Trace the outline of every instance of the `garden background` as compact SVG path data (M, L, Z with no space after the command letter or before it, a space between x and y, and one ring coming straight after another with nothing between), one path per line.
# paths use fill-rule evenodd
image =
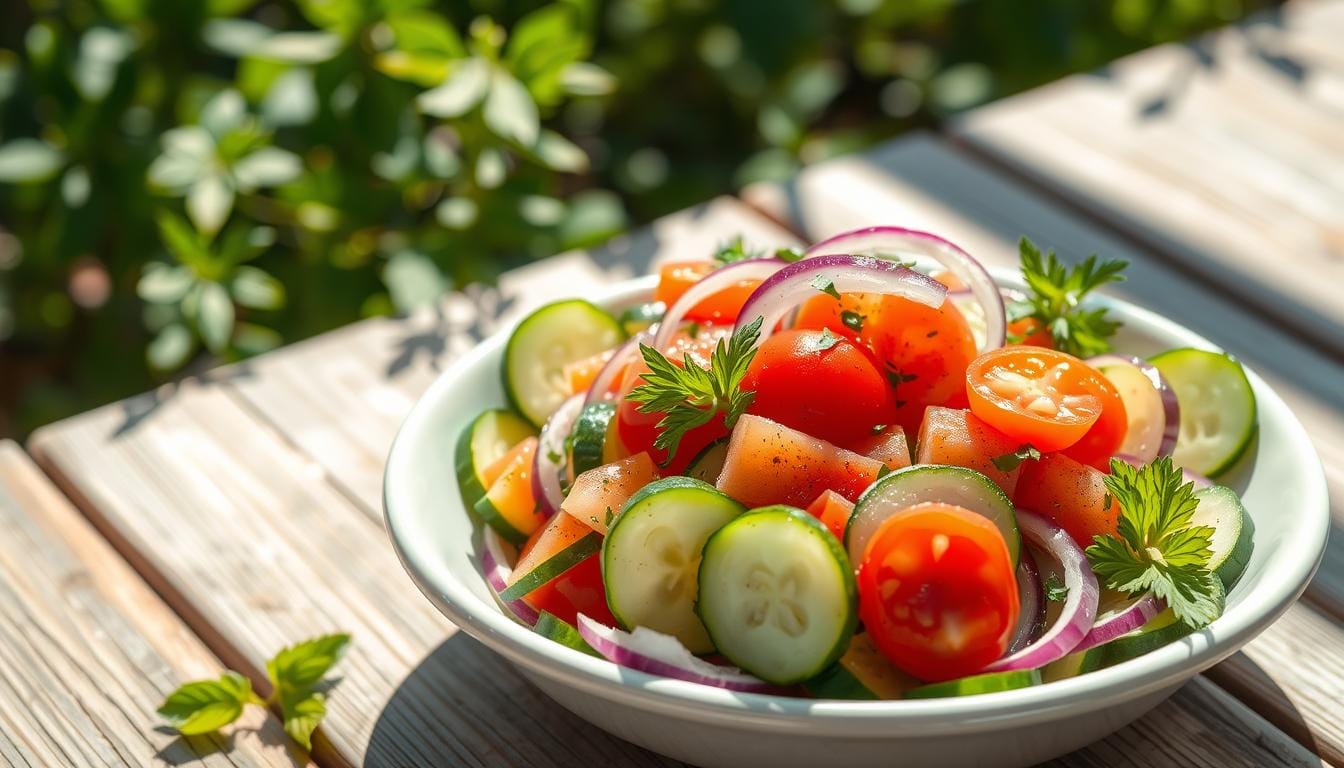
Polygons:
M858 149L917 127L933 127L962 110L1243 16L1268 2L1250 0L567 0L552 3L468 0L6 0L0 3L0 436L22 436L38 425L145 389L165 380L259 353L365 317L407 312L449 290L494 277L529 260L597 243L630 227L758 180L788 177L804 164Z

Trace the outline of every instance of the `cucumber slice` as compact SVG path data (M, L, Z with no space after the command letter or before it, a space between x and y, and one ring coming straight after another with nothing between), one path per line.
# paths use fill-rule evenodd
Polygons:
M624 310L619 317L619 321L627 334L632 335L647 329L653 324L661 320L665 312L665 306L660 302L648 302L632 306Z
M1172 458L1176 464L1213 478L1229 469L1246 452L1257 428L1257 410L1253 391L1241 365L1236 359L1226 354L1194 349L1176 349L1150 358L1176 394L1180 409L1180 429Z
M707 653L715 649L694 609L701 552L710 535L744 511L745 507L705 482L678 476L654 481L630 497L611 525L603 545L602 573L608 604L619 623L628 630L640 625L677 638L693 653Z
M615 405L609 402L595 402L585 405L578 416L571 434L571 465L574 476L602 465L603 461L608 428L615 413Z
M725 465L729 442L727 438L722 438L711 443L693 458L687 468L685 474L711 484L716 483Z
M973 695L1024 688L1040 684L1043 676L1039 670L1016 670L1012 671L981 674L949 681L922 686L908 691L904 697L912 699L922 699Z
M574 299L549 304L538 309L521 321L510 337L504 354L503 375L504 387L511 405L538 428L543 425L546 419L570 394L563 370L566 365L612 348L625 339L625 333L618 321L604 310L584 300Z
M572 625L546 611L541 611L533 630L549 639L583 653L594 656L600 656L581 636L577 629Z
M589 533L553 555L525 574L499 594L500 599L505 602L520 599L582 562L602 548L602 535L594 531Z
M905 692L920 685L919 681L893 666L875 647L866 633L858 632L852 638L848 648L838 661L816 677L804 683L803 687L816 698L869 700L878 699L901 699Z
M500 458L515 445L530 436L538 434L533 426L511 411L500 409L492 409L483 412L467 425L459 438L455 452L455 461L458 483L465 507L473 507L487 494L483 476L484 469Z
M993 480L973 469L947 465L916 465L896 470L878 480L860 496L847 524L845 539L850 560L860 562L868 542L882 524L893 514L912 505L925 502L940 502L959 506L982 515L996 524L1003 536L1013 563L1017 563L1021 546L1014 508L1010 500Z
M1192 525L1211 526L1214 530L1210 546L1212 552L1208 568L1216 573L1225 587L1230 589L1244 571L1250 560L1253 549L1254 525L1235 491L1223 486L1212 486L1196 491L1194 495L1199 504L1192 518Z
M699 593L695 608L717 650L732 663L769 682L786 685L816 677L844 653L855 628L857 595L854 574L842 547L822 523L800 509L779 505L757 509L736 518L713 534L705 544L699 575Z

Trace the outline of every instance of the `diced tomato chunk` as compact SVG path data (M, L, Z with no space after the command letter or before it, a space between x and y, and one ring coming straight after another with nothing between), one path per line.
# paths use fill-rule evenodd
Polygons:
M676 302L688 289L702 278L716 270L720 265L713 261L697 260L667 262L659 268L659 281L652 298L669 306ZM760 284L759 279L740 282L711 295L694 306L686 315L686 319L694 321L734 322L746 300Z
M536 437L528 437L521 441L499 458L482 470L480 478L484 487L488 488L495 483L502 474L521 456L530 456L535 452L538 442Z
M1116 535L1120 509L1119 504L1109 498L1104 483L1107 474L1060 454L1046 454L1040 460L1024 462L1013 500L1016 505L1049 517L1066 530L1082 548L1089 546L1096 535Z
M999 469L993 464L993 459L1016 451L1019 445L1009 438L986 424L968 410L929 407L919 434L916 463L962 466L979 471L995 481L1011 499L1018 480L1021 466L1006 472Z
M527 536L541 526L542 518L533 495L532 478L534 455L538 445L537 437L528 437L506 455L509 461L493 479L483 499L478 503L477 511L486 516L497 515L504 525L523 536ZM495 470L496 466L492 464L482 474L488 476ZM504 530L506 537L511 538L515 535Z
M574 394L586 391L592 384L605 365L612 357L614 350L606 350L589 357L565 365L562 374L569 387L570 393ZM614 378L619 380L619 376Z
M575 622L577 613L583 613L604 624L615 625L615 620L608 608L602 579L600 550L521 598L535 609L547 611L571 623ZM552 516L545 526L524 546L522 555L516 565L510 583L516 582L526 574L584 537L594 532L568 514L559 513Z
M626 501L641 488L658 478L657 468L647 453L642 452L617 462L603 465L587 471L576 478L568 495L561 505L561 510L600 534L606 535L610 519L619 514Z
M889 469L894 471L911 465L911 454L904 429L898 425L891 425L875 435L850 446L851 450L882 462Z
M855 505L836 492L828 489L819 496L808 506L806 511L822 522L843 543L846 526Z
M883 467L881 462L838 447L819 439L755 415L745 414L738 420L730 439L723 470L717 482L719 489L749 507L783 503L804 508L825 490L833 490L852 502L877 478Z

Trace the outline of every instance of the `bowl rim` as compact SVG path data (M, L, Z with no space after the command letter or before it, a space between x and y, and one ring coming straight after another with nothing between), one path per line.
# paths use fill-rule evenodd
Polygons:
M496 603L482 600L457 578L439 579L421 561L436 555L416 532L410 509L408 454L430 428L426 420L432 404L450 396L459 373L472 369L505 343L515 323L487 338L440 373L408 413L391 446L384 476L384 516L389 537L401 562L421 591L458 627L529 672L542 675L587 692L643 709L708 723L727 717L750 721L761 729L794 730L801 727L834 735L861 737L891 736L893 723L912 734L934 735L1048 721L1064 714L1098 710L1176 685L1231 654L1283 614L1304 590L1323 558L1330 521L1324 470L1304 427L1279 396L1253 369L1245 368L1256 395L1259 423L1271 420L1283 427L1294 455L1301 457L1305 500L1298 525L1290 526L1261 579L1212 625L1133 660L1076 677L1022 689L957 698L871 701L822 700L737 692L645 674L576 651L546 639L508 617ZM1178 345L1218 350L1218 346L1185 327L1130 302L1107 296L1092 299L1150 337L1176 340ZM650 293L656 277L645 276L596 290L590 300L607 307L636 302ZM990 269L1000 286L1022 288L1016 275L1001 269ZM454 512L466 513L458 498L449 501Z

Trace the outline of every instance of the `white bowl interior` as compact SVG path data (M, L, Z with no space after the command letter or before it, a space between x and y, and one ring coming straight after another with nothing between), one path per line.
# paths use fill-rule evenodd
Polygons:
M1222 480L1240 492L1255 524L1253 556L1244 576L1231 593L1225 614L1207 629L1133 661L1068 680L1021 690L956 699L878 702L821 701L738 693L644 675L573 651L538 636L505 616L489 593L479 570L480 530L461 502L453 468L455 443L463 427L484 408L505 406L499 371L505 332L483 343L444 372L410 413L392 448L384 483L388 531L404 564L422 591L454 622L487 645L535 675L645 710L708 722L729 713L755 728L804 730L829 735L868 736L990 729L1012 723L1042 722L1082 708L1097 709L1169 688L1236 650L1276 618L1300 594L1321 559L1329 522L1321 464L1298 421L1258 375L1249 372L1259 405L1260 434L1244 461ZM1126 324L1116 343L1117 350L1144 356L1178 346L1215 348L1202 337L1144 310L1120 301L1102 299ZM610 289L600 302L615 308L638 300L653 287L650 277ZM1004 285L1015 285L1014 275L995 275Z

